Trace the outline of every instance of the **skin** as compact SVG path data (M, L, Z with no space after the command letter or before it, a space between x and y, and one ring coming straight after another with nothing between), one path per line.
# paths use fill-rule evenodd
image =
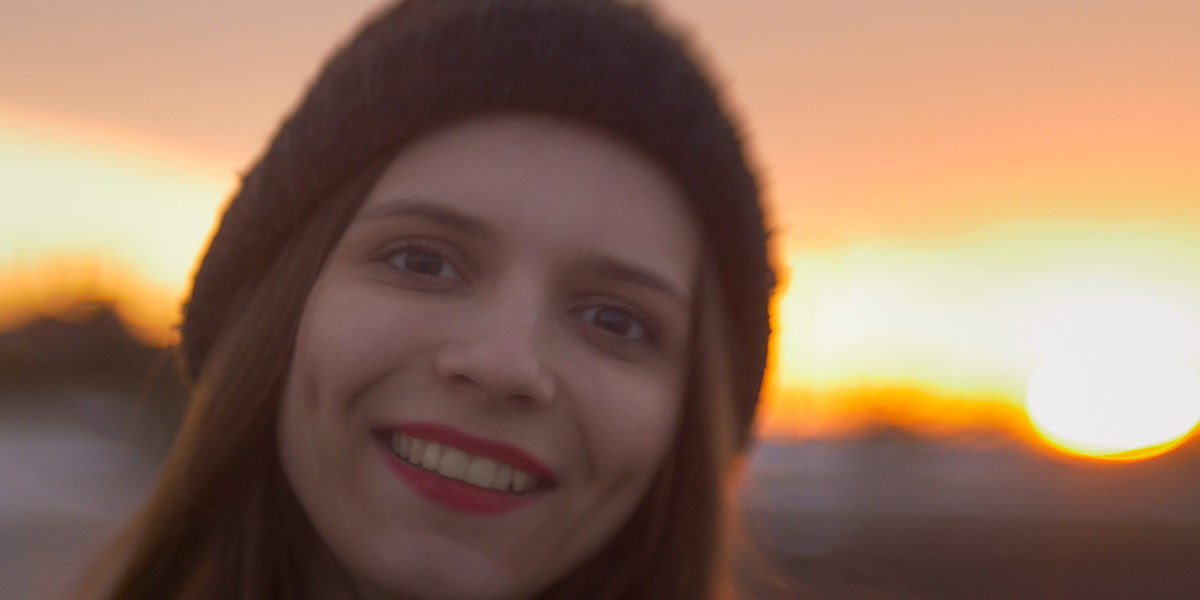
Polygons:
M682 408L694 290L700 259L700 233L684 199L664 171L625 144L579 125L536 116L497 116L470 121L435 132L407 146L392 162L329 257L306 302L281 411L279 438L284 473L319 536L309 571L324 597L497 599L529 597L568 573L611 538L643 496L671 443ZM536 457L554 472L555 484L513 511L491 514L463 512L422 497L390 468L380 428L411 422L446 424L472 435L513 445Z

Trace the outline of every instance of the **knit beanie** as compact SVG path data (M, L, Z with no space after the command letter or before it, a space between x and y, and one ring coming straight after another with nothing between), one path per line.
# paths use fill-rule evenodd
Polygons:
M670 175L693 206L703 230L707 253L713 257L725 306L739 443L746 442L759 396L769 337L768 300L774 285L757 183L747 164L738 132L698 63L678 37L661 29L648 9L607 0L406 0L375 15L348 44L332 56L231 200L195 276L181 327L181 347L187 374L196 379L239 291L260 279L286 242L328 197L371 163L392 156L421 133L473 116L505 112L538 113L561 117L605 131L647 155Z

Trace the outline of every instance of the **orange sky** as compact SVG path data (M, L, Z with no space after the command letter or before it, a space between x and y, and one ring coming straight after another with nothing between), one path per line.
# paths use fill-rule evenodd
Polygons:
M1137 308L1177 336L1191 335L1200 317L1200 68L1199 3L1187 0L1129 3L1013 0L896 2L672 0L661 4L696 33L745 123L766 180L788 292L781 296L769 432L839 432L868 412L846 389L920 389L898 405L931 424L1010 421L1056 315L1094 297ZM0 9L0 302L9 314L22 297L48 303L54 287L40 267L51 264L72 283L91 278L103 289L136 289L125 311L150 329L169 319L223 198L313 73L319 60L376 2L302 3L142 2L19 2ZM1182 342L1171 351L1200 371L1200 351ZM1130 333L1130 348L1147 342Z

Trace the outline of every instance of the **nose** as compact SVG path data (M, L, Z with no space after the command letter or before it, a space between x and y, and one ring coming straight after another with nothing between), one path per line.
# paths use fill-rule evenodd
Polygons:
M490 307L465 316L463 330L436 353L433 367L441 380L456 390L491 400L503 400L531 407L550 404L558 393L556 377L548 365L547 341L541 331L542 318L535 303L529 299L517 297L505 302L492 302Z

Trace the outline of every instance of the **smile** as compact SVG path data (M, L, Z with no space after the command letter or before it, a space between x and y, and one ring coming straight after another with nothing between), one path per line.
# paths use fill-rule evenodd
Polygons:
M558 487L556 475L533 455L511 444L477 437L443 424L423 422L409 422L374 430L375 434L387 458L391 470L421 496L449 509L472 513L498 513L510 511L543 497Z
M533 475L509 464L487 457L471 454L461 449L433 441L421 439L396 431L390 438L390 447L397 456L413 465L438 474L443 477L483 488L516 494L521 494L532 488L537 483Z

